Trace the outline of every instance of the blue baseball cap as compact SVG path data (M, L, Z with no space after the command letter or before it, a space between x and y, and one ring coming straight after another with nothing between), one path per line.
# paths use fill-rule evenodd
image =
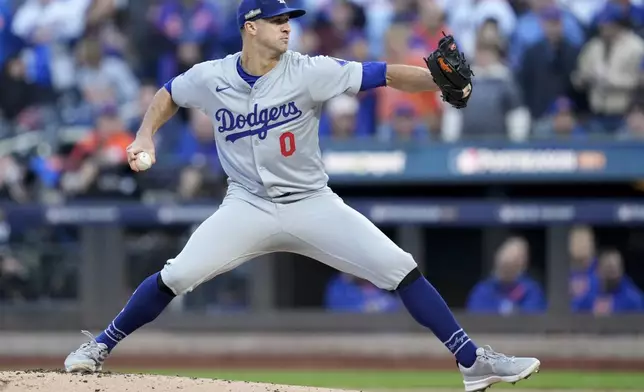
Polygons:
M563 14L560 8L556 6L549 6L545 8L540 12L540 14L541 18L548 21L557 21L561 20Z
M573 101L569 98L565 96L561 96L554 100L548 109L548 113L552 115L560 114L561 113L570 112L575 111L576 107Z
M620 5L612 3L608 3L597 15L597 24L614 23L618 23L628 18L628 13L626 9Z
M237 14L237 18L239 29L243 28L245 22L274 17L277 16L287 14L292 18L296 18L305 15L306 11L302 9L294 8L290 8L286 2L286 0L242 0L238 7Z

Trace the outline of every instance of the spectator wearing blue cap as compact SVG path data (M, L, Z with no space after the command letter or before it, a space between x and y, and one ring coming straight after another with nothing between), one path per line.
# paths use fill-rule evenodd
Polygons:
M318 36L321 38L318 48L319 54L328 55L343 58L347 42L351 40L355 35L364 35L364 9L358 5L348 0L332 0L322 11L315 22L313 27Z
M18 37L13 34L11 30L11 26L13 17L9 0L0 0L0 69L3 68L7 59L17 54L21 46L21 42Z
M220 29L217 14L217 9L212 2L201 0L164 0L161 5L155 25L160 34L160 38L164 40L164 49L158 61L158 72L160 81L164 81L179 73L184 72L194 64L211 58L216 49L217 41L217 35Z
M604 0L604 7L600 8L597 13L593 17L591 27L595 30L597 30L603 14L604 8L608 6L616 6L622 8L630 25L637 34L644 37L644 3L640 0Z
M427 125L422 122L420 117L414 106L408 103L401 102L394 109L392 115L387 122L383 124L379 127L378 138L385 141L395 141L408 142L427 141L431 141L431 135Z
M584 139L587 135L586 131L579 123L575 111L575 106L572 100L567 97L559 97L551 104L544 118L537 122L533 129L533 137L537 138L558 139Z
M597 272L597 284L592 287L578 302L574 304L574 311L584 313L591 313L597 316L605 316L613 314L623 313L642 312L644 309L644 297L640 288L634 284L631 278L625 274L624 269L622 256L620 252L614 249L610 249L600 253Z
M509 46L509 56L510 66L515 70L520 66L522 58L528 47L538 42L545 37L545 32L542 26L539 15L542 10L548 6L552 6L554 1L529 0L530 10L522 15L517 22L517 26ZM580 47L584 42L586 38L584 30L578 20L568 11L562 10L562 16L561 21L564 34L569 39L571 44Z
M644 40L633 32L629 26L628 15L623 7L609 2L598 16L599 36L592 39L585 45L579 57L577 67L572 80L576 87L587 94L591 111L595 114L594 127L602 129L606 132L614 132L622 126L624 116L631 102L632 97L638 86L640 78L641 66L644 56Z
M548 107L558 96L569 95L574 91L570 79L572 73L575 69L579 50L564 33L563 26L563 14L559 8L552 6L544 9L539 13L540 21L545 34L544 38L529 47L522 58L521 65L517 73L517 80L521 87L526 105L530 111L533 120L537 120L547 114Z

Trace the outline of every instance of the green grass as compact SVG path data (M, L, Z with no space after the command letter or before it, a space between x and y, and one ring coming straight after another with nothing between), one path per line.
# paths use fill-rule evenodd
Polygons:
M395 371L277 371L265 370L223 370L219 371L207 370L159 370L143 372L157 374L186 376L191 377L260 382L295 385L363 390L368 389L397 389L404 390L426 388L461 388L462 380L457 372ZM644 383L644 374L611 372L597 373L587 373L544 371L520 383L521 388L538 389L593 389L605 391L628 390L641 390ZM499 385L498 388L505 388L505 385Z

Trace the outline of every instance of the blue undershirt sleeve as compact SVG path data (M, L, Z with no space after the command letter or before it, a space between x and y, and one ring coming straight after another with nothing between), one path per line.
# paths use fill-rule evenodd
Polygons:
M386 86L386 80L387 64L384 62L366 62L362 64L362 81L360 91L364 91L369 90L375 88L382 87Z

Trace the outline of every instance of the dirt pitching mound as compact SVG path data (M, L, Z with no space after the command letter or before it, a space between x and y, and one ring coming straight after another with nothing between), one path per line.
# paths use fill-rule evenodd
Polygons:
M0 392L46 391L51 392L137 392L141 391L168 392L186 391L193 392L350 392L346 391L307 387L255 383L167 376L111 373L87 374L68 374L62 371L30 370L24 371L0 372Z

